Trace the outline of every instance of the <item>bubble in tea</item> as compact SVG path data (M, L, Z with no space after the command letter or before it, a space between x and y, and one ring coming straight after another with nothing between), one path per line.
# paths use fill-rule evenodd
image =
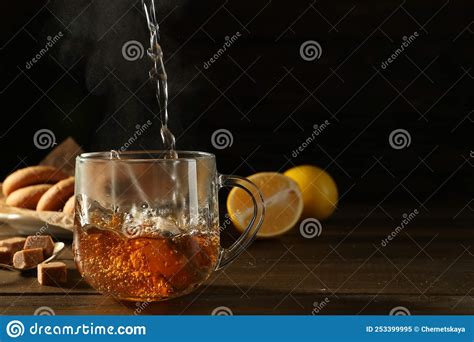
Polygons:
M146 301L155 301L167 299L188 293L206 280L214 269L218 258L219 242L218 229L210 229L206 227L187 227L184 231L173 224L172 220L168 220L147 214L148 220L143 220L140 227L138 220L134 220L135 229L133 234L129 234L127 224L126 213L115 213L103 210L93 210L88 212L88 224L82 226L80 222L76 222L75 246L76 262L86 281L99 291L123 299Z

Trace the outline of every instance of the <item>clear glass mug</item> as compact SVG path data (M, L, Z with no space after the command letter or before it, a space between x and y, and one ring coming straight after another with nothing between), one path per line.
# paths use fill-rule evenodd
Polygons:
M76 206L74 224L74 242L73 247L76 264L81 274L89 284L100 292L111 295L118 299L138 301L160 301L187 294L204 282L212 272L225 266L235 259L250 244L261 225L264 215L264 203L258 188L249 180L236 176L218 174L216 167L215 156L210 153L178 151L179 159L165 159L163 151L129 152L112 152L83 153L76 159ZM234 186L244 189L252 198L254 209L253 216L247 228L236 242L228 248L220 247L219 226L218 189L228 186Z

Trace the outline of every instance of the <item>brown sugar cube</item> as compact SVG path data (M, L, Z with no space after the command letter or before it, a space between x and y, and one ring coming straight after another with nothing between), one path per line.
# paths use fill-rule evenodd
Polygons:
M34 235L32 236L28 236L24 244L23 250L24 249L42 248L44 251L44 257L45 259L49 257L53 254L54 248L54 243L50 235Z
M31 268L37 265L44 260L43 252L43 248L34 248L32 249L28 249L19 251L14 254L13 259L13 266L20 269L26 269Z
M12 260L12 254L8 248L6 247L0 247L0 263L5 264L11 264Z
M10 251L11 255L12 255L18 251L22 250L24 246L26 239L27 238L21 237L12 237L14 238L10 238L3 240L0 241L0 247L5 247Z
M37 266L38 282L42 285L53 285L62 284L67 282L67 269L65 263L61 262L53 262L40 264Z

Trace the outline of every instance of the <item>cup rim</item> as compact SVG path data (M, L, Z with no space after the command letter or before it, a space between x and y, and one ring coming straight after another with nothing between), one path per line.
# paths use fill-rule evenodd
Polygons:
M130 151L116 151L122 156L136 155L138 158L111 159L110 156L111 151L85 152L76 157L76 161L87 162L108 162L112 161L117 162L130 163L141 162L139 163L154 162L161 162L165 163L180 162L189 162L199 160L211 160L215 159L215 155L211 153L199 151L195 151L175 150L179 158L167 159L158 157L158 155L162 155L168 151L163 150L135 150ZM184 157L180 157L180 155L185 155Z

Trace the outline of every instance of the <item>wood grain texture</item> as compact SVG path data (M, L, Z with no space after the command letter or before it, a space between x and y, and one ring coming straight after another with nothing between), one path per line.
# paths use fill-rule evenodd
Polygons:
M69 276L68 283L62 287L40 286L34 274L20 274L0 270L0 313L5 314L32 314L37 307L49 306L58 314L210 314L215 307L226 306L236 314L388 314L393 307L404 306L413 314L474 314L474 291L472 215L468 213L453 220L440 210L420 214L411 224L384 247L380 243L395 227L399 220L394 216L392 220L379 210L364 220L362 207L347 208L343 216L339 211L333 219L324 223L321 236L310 239L303 238L297 229L277 240L258 240L230 266L223 271L215 273L205 284L189 295L166 302L149 304L145 303L140 304L121 302L97 293L83 281L75 268L70 247L62 256L68 266ZM223 233L223 242L228 244L237 236L232 228ZM3 235L11 235L11 230L2 226ZM389 211L395 214L396 208Z

